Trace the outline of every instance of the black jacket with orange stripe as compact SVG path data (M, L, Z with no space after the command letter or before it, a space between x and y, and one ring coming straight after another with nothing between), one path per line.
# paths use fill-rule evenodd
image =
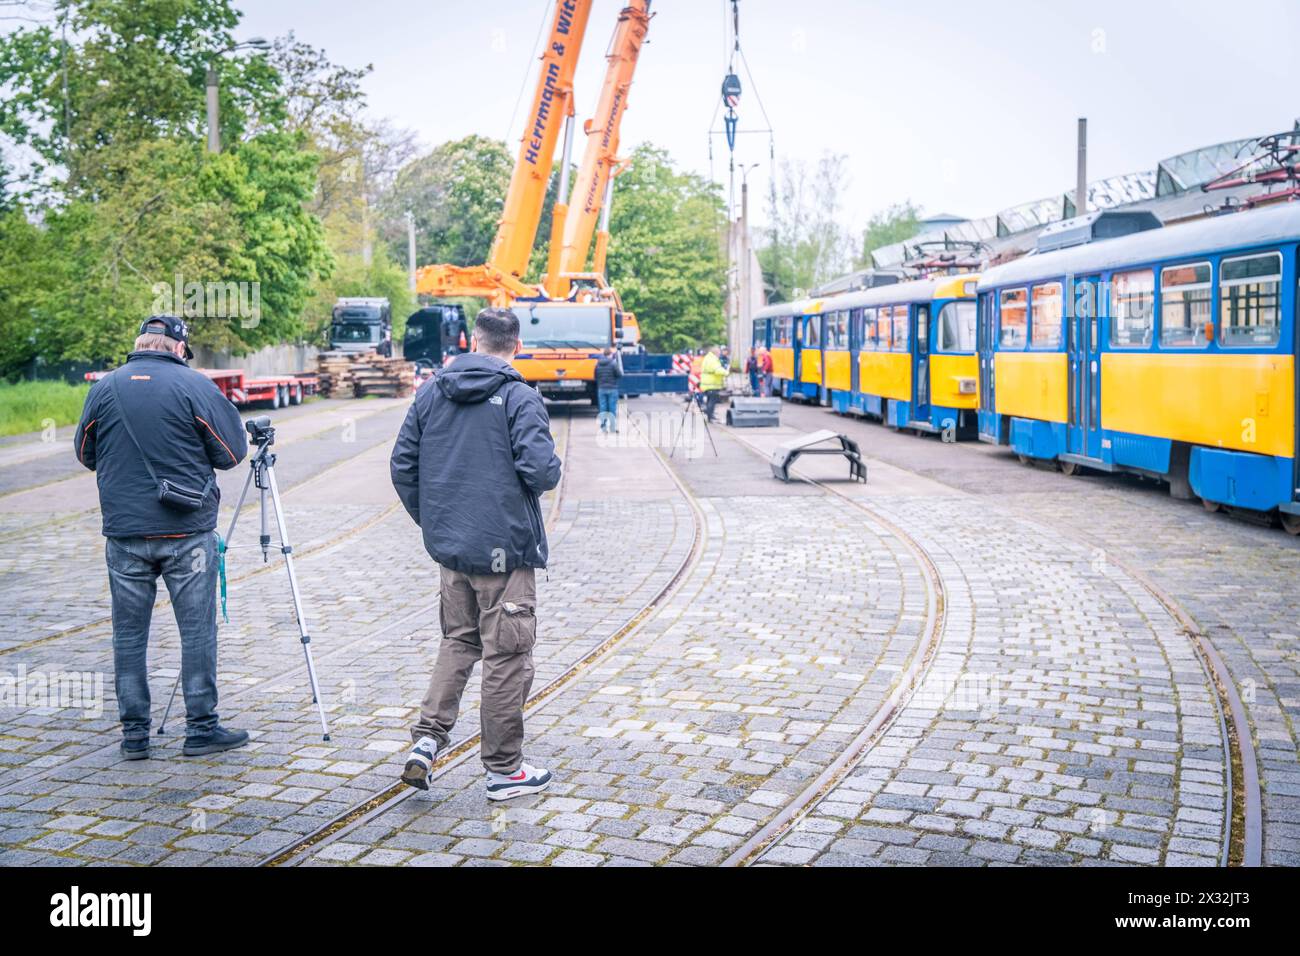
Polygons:
M218 469L230 469L242 461L247 452L247 441L238 411L211 380L174 355L158 351L131 352L125 364L96 382L89 392L74 439L74 449L80 462L96 473L105 537L136 537L192 534L215 529L220 496L215 481L202 509L191 512L177 511L158 502L157 487L121 419L128 414L134 432L158 477L199 490ZM119 376L120 408L110 379Z

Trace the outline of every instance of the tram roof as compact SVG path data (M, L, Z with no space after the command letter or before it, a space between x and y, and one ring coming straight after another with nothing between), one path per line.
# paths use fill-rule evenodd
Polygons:
M1212 217L1040 254L1033 254L986 270L978 283L982 290L1062 275L1080 275L1189 255L1207 254L1246 246L1300 240L1300 203L1292 202L1273 207Z
M870 289L813 298L807 298L788 303L772 304L754 314L754 320L797 315L807 315L865 307L930 301L935 298L958 298L974 294L967 284L979 281L979 273L963 273L884 285Z

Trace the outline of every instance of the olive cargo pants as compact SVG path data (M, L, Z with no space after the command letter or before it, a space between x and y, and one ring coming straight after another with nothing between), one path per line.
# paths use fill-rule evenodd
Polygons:
M483 661L480 713L482 737L481 758L486 769L503 774L515 773L521 764L524 730L523 707L535 675L532 654L536 636L536 590L534 569L522 568L499 574L465 574L440 566L440 622L443 635L433 675L421 707L420 719L411 731L414 742L427 735L437 740L440 751L448 746L450 732L457 719L462 694L476 662Z

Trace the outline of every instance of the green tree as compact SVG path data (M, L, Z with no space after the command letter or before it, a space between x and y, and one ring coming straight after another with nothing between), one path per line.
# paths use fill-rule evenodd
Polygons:
M718 187L694 173L677 171L666 151L644 143L631 152L631 167L616 178L613 194L607 272L611 285L618 289L625 306L637 315L647 349L654 351L674 351L721 339L725 323L723 318L725 273L722 239L725 228L724 206Z
M473 134L463 139L444 143L402 168L379 203L380 221L379 230L394 259L404 260L407 241L406 211L413 212L417 234L417 261L421 264L475 265L485 263L500 219L514 161L501 141Z
M921 208L908 200L901 203L892 205L870 217L863 234L862 248L858 263L860 268L870 267L872 253L883 247L912 238L918 233Z
M87 0L59 4L69 42L49 26L23 27L0 38L0 85L8 94L0 106L0 130L33 159L20 178L10 174L6 189L12 203L23 197L28 219L37 223L44 276L39 295L26 296L27 315L17 316L0 299L1 319L31 322L37 350L46 358L93 361L120 357L162 290L181 283L258 283L261 313L195 322L198 343L242 351L303 335L306 300L332 264L323 229L306 205L314 198L318 161L302 131L288 131L288 100L281 75L262 57L226 57L239 16L226 0ZM213 61L221 70L223 152L215 157L205 152L204 72Z
M92 194L111 185L112 168L104 169L104 156L115 147L149 140L202 138L205 134L205 75L210 63L220 66L223 144L237 142L255 114L271 125L284 115L277 91L278 77L263 58L222 56L231 46L240 14L225 0L57 0L59 23L21 28L0 38L0 83L8 90L0 105L0 129L33 153L32 178L51 174L60 179L63 192ZM66 46L60 28L66 24Z

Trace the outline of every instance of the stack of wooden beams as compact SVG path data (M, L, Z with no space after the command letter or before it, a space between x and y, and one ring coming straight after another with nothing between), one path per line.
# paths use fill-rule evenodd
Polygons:
M400 359L386 358L374 352L326 351L318 355L319 392L326 397L364 397L370 395L386 397L408 397L414 389L414 364Z

